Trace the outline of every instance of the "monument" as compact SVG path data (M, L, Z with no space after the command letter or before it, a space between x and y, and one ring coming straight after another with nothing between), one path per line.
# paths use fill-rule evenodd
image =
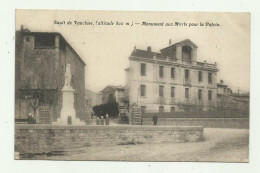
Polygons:
M64 86L62 90L62 106L60 118L57 119L57 122L52 123L55 125L68 125L68 121L69 119L71 125L84 125L85 123L76 118L76 112L74 106L74 94L75 90L72 88L71 83L71 65L69 64L67 64L66 68L65 77L65 81Z

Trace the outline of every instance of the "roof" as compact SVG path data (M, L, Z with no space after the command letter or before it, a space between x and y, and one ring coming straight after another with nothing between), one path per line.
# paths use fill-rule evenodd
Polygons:
M222 83L218 83L217 86L222 87L226 87L228 86Z
M131 56L141 57L148 58L153 58L153 56L154 56L159 53L153 52L152 52L144 50L138 49L134 49L134 50L131 54Z
M23 29L18 31L23 32L24 35L28 35L41 34L55 34L60 36L70 48L76 55L82 63L86 66L86 64L78 54L73 48L62 35L61 33L57 32L29 32L31 31L27 29Z
M125 88L120 85L121 86L108 85L100 92L102 92L108 88L111 88L115 90L124 90Z
M193 42L189 39L186 39L181 41L168 46L169 47L166 47L162 49L161 50L165 49L179 45L189 45L195 48L199 47Z

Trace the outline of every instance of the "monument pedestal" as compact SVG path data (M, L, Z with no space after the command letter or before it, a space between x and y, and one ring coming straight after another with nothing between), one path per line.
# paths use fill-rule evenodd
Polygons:
M68 118L70 115L71 119L71 125L85 125L85 122L81 121L79 120L81 119L76 118L76 112L74 108L74 94L75 90L72 87L68 86L65 85L62 90L62 96L63 94L62 102L62 106L60 118L57 119L57 122L54 122L51 124L56 125L68 125Z

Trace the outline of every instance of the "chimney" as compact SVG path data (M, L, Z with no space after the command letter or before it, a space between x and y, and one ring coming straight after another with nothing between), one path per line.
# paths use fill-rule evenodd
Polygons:
M169 41L169 47L172 43L172 40L170 38Z
M24 29L22 24L21 27L21 31Z
M151 46L148 46L147 49L148 52L151 52Z

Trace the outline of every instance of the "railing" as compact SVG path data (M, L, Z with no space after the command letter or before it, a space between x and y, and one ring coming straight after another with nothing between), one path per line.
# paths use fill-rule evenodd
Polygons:
M185 64L192 64L192 61L182 60L182 63Z
M213 110L211 111L197 111L171 112L161 112L161 113L157 111L158 112L152 112L150 111L145 113L142 117L143 118L148 118L152 119L152 117L156 114L160 121L160 118L249 118L249 111L239 110Z
M216 64L212 64L203 62L197 62L198 67L199 66L212 68L216 68Z

